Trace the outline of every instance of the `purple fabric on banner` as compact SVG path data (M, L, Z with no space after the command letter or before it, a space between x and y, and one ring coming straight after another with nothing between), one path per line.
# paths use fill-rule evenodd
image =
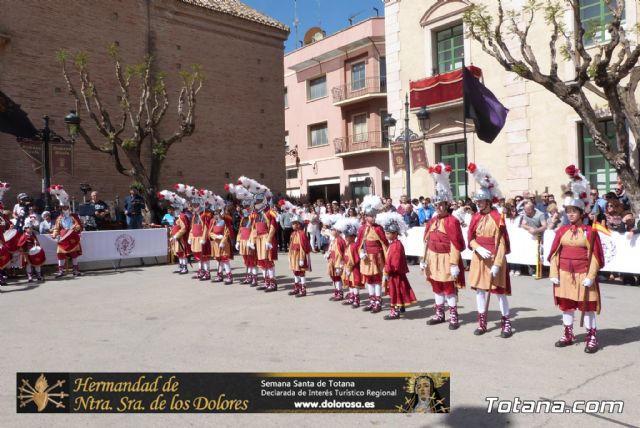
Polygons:
M465 67L463 70L463 88L465 100L465 118L473 119L478 137L483 141L488 143L492 143L505 125L507 115L509 110L502 105L491 91L486 87Z

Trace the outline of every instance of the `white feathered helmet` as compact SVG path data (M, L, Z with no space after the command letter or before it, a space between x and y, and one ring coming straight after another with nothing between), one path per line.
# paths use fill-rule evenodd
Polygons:
M199 205L200 209L204 208L204 192L198 189L193 186L184 184L176 184L174 187L176 192L184 194L187 198L190 204Z
M320 220L324 227L328 228L329 229L334 229L334 227L337 221L342 217L338 214L324 214L320 216Z
M590 183L575 165L566 166L565 171L570 180L568 187L572 191L572 196L567 196L563 202L565 208L570 206L578 208L585 213L589 213L591 209L590 190Z
M171 206L180 211L184 210L187 204L186 200L178 195L174 192L167 190L163 190L159 192L158 191L157 196L158 200L163 201L167 201Z
M447 202L449 203L453 201L453 195L451 189L449 176L453 168L449 164L438 163L433 167L429 167L429 172L432 176L435 182L436 189L436 193L433 201L434 203Z
M375 217L378 212L383 208L383 204L382 200L379 196L373 195L367 195L363 197L363 202L361 203L361 207L365 215Z
M499 188L498 182L496 180L487 169L477 165L474 163L470 163L467 168L468 172L472 175L480 187L480 189L475 193L474 198L477 200L488 200L495 203L501 198L503 198L503 195Z
M225 184L225 191L231 194L240 202L243 207L250 207L253 202L254 195L250 192L243 186L238 184L227 183L229 184Z
M58 200L61 207L64 206L69 206L69 196L65 190L64 190L63 186L58 184L54 184L49 187L49 193L55 196Z
M266 206L270 204L272 198L272 194L269 188L265 186L253 179L249 178L245 176L241 176L238 180L238 184L242 186L253 195L253 205L258 212Z
M376 223L383 227L386 232L394 232L400 235L406 235L407 230L409 229L402 216L396 212L386 212L376 215Z
M346 236L357 236L360 225L359 220L354 218L348 218L342 217L333 225L334 229L340 232Z

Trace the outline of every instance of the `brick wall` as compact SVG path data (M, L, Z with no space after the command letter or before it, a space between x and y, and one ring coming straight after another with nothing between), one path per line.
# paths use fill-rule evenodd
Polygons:
M0 43L0 88L26 111L37 129L42 126L41 115L49 114L51 128L62 135L66 134L63 118L75 104L68 93L56 57L56 51L63 47L73 52L81 50L88 52L92 77L112 117L116 117L118 87L111 58L107 55L107 47L117 40L123 61L130 63L141 62L148 48L155 58L154 69L168 72L167 85L171 103L162 128L163 132L170 133L175 129L180 69L188 71L193 63L202 64L206 80L197 100L195 133L172 147L167 160L163 165L160 185L164 187L181 181L222 193L224 184L244 174L256 178L277 192L285 189L283 147L284 133L283 90L283 42L287 34L280 30L172 0L153 1L95 0L79 3L71 1L0 0L0 33L11 38L3 47ZM109 156L92 151L80 140L75 144L74 175L53 176L51 182L64 184L71 195L80 199L79 182L88 182L108 200L125 195L131 180L117 173ZM5 205L12 205L16 193L24 191L37 196L41 186L41 176L33 172L29 161L12 136L0 133L0 180L10 182L13 190L5 196ZM84 125L99 144L103 142L85 112L80 110Z

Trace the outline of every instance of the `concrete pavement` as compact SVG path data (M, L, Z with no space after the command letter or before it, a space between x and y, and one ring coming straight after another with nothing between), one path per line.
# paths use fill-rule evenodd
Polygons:
M553 347L562 332L560 312L553 306L550 282L526 277L514 277L511 304L515 334L511 339L500 339L497 299L492 299L488 333L481 337L472 335L476 325L475 298L470 289L460 292L461 328L450 332L445 324L427 327L424 322L432 314L433 296L416 266L411 266L410 280L420 303L406 311L404 320L384 321L384 312L374 315L327 301L332 294L321 255L314 254L308 297L296 300L286 294L293 282L283 253L277 267L281 292L265 293L239 284L227 285L200 282L172 274L173 265L93 272L76 279L50 280L40 286L13 285L0 288L2 367L0 374L0 427L35 426L61 427L78 426L279 426L290 423L300 426L504 426L555 426L578 423L582 426L640 426L640 398L636 384L640 376L640 327L637 316L640 288L608 284L602 286L603 310L598 322L601 351L591 356L583 352L584 331L575 325L580 343L564 350ZM15 375L19 371L105 372L114 371L268 372L313 371L450 371L452 376L450 415L307 414L201 415L28 415L15 413ZM487 414L487 396L526 400L626 400L623 414L496 414ZM240 259L233 262L235 278L241 276Z

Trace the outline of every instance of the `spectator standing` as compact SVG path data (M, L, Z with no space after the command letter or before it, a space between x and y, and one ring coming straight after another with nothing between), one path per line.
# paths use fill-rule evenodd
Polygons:
M548 212L547 214L549 202L549 195L546 191L541 194L541 200L536 205L536 209L537 209L542 212L545 216L545 218L548 218Z
M285 210L281 212L279 221L282 237L282 239L280 247L280 251L288 251L288 246L292 231L292 222L293 214L289 211Z
M124 200L124 212L126 217L127 227L129 229L139 229L143 228L143 221L142 210L146 208L146 206L143 198L136 187L132 186L130 188L130 195Z
M52 226L51 219L51 213L48 211L44 211L42 214L42 220L39 225L39 233L42 234L46 234L50 233L50 230Z
M524 203L524 214L522 218L523 219L521 227L531 234L532 238L535 239L541 240L543 234L547 227L546 219L543 213L535 207L534 203L530 199ZM528 266L529 276L535 276L535 266Z
M96 227L97 230L103 230L106 223L110 221L110 214L109 207L103 200L99 199L99 195L97 191L92 191L90 197L91 198L90 202L93 207L94 214Z
M547 217L547 230L556 231L562 224L562 216L559 212L557 205L554 203L552 203L547 206L548 219Z

